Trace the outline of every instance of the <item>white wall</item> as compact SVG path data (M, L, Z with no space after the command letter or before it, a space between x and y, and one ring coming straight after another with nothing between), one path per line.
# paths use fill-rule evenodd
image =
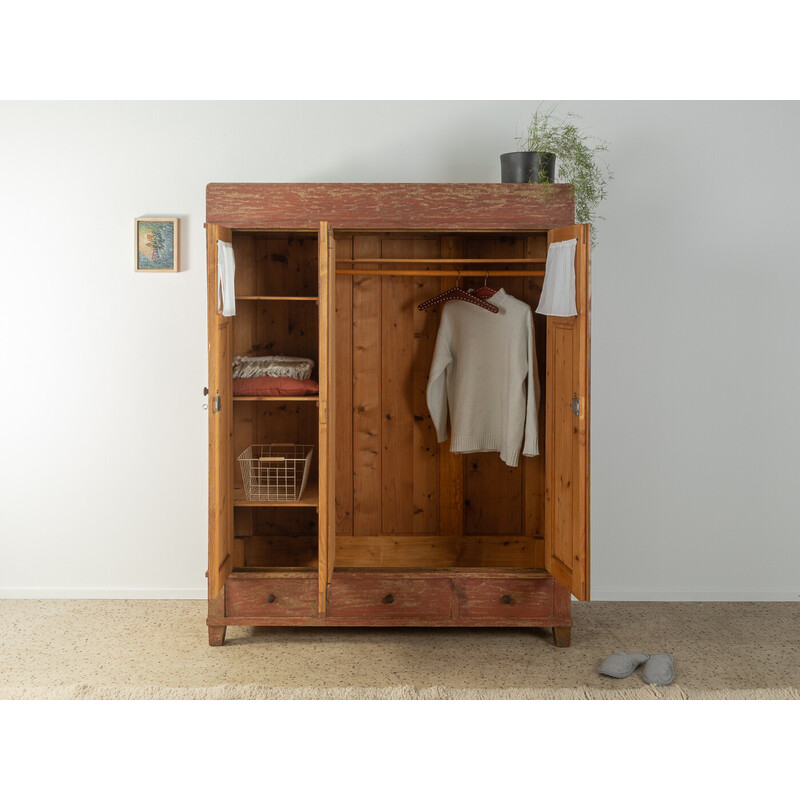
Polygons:
M0 220L5 304L0 319L3 367L0 478L0 597L203 597L206 564L207 412L202 409L206 372L204 190L209 181L344 181L499 181L499 160L539 102L329 102L0 103ZM800 276L797 245L800 103L564 102L560 109L577 111L594 133L609 139L616 178L605 206L593 266L592 459L592 582L594 599L797 599L800 595L800 496L796 455L800 436L798 355ZM146 214L181 217L182 271L176 275L140 275L133 272L133 219Z

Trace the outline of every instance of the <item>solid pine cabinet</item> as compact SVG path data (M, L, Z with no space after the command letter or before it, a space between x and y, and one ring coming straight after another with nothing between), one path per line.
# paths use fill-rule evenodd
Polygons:
M572 186L517 184L209 184L207 191L209 377L209 642L220 645L230 625L485 626L553 627L557 646L569 645L571 625L570 598L589 599L589 410L590 243L588 225L575 225ZM418 304L459 281L463 289L487 283L537 307L549 244L576 237L576 318L534 317L541 395L538 412L540 455L510 469L495 453L451 454L448 441L438 445L424 397L441 310L418 311ZM314 446L306 490L296 502L251 501L245 496L237 456L249 446L280 441ZM234 397L231 362L236 355L283 355L313 358L319 395L294 397ZM224 318L217 310L217 241L232 242L236 260L237 315Z

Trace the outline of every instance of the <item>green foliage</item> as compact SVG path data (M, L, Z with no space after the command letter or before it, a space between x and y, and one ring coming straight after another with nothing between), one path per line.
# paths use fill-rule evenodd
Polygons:
M555 105L543 110L541 105L533 115L525 135L516 138L518 150L555 153L558 182L572 184L575 191L575 213L577 223L592 223L592 246L596 245L596 230L595 221L605 219L594 212L607 194L607 185L614 177L606 162L600 155L608 150L608 143L604 140L584 134L575 122L582 117L571 112L566 113L566 119L555 116ZM547 175L540 171L539 182L547 183Z

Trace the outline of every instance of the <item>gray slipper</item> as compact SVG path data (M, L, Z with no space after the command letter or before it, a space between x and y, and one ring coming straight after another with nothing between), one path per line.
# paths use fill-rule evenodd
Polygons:
M629 653L615 652L604 660L599 668L599 673L616 678L622 678L627 677L632 674L635 669L643 663L648 662L648 655L641 653Z
M672 683L674 676L674 668L672 655L661 653L651 655L643 671L642 675L644 682L653 685L666 686Z

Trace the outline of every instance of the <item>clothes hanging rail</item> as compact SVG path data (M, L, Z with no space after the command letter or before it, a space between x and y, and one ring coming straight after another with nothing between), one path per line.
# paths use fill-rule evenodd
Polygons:
M430 270L394 270L372 269L336 269L336 275L367 275L391 277L396 276L445 277L542 277L546 274L544 270Z
M510 264L546 263L546 258L539 258L359 258L355 259L337 258L337 263L356 264L388 263L401 264L424 264L428 263L445 264Z

